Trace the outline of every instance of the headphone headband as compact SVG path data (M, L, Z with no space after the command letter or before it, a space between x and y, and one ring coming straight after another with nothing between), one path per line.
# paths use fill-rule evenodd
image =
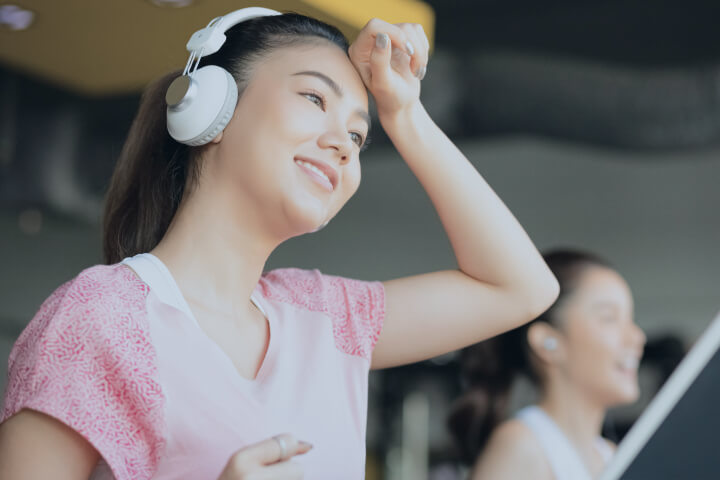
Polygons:
M232 27L244 21L254 18L266 16L280 15L281 12L261 7L250 7L234 11L224 16L215 18L204 28L194 33L187 43L186 48L190 53L194 53L201 56L213 54L219 50L226 40L225 32Z

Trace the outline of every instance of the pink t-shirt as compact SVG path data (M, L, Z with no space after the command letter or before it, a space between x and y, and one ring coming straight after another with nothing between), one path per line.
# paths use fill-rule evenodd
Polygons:
M378 338L384 315L384 290L380 282L365 282L296 269L274 270L263 275L251 299L266 316L271 330L268 349L255 381L242 377L224 351L200 329L172 276L160 260L147 253L124 260L134 271L121 264L91 267L52 293L17 341L9 358L9 379L1 421L26 407L55 417L84 436L103 456L91 478L142 479L217 479L232 454L244 446L286 431L314 444L314 450L293 460L304 465L306 479L364 479L368 373L371 353Z

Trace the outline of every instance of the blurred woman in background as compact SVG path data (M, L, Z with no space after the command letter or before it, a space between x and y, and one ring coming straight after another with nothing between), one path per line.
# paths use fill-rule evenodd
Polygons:
M492 339L467 348L462 355L463 375L469 390L456 402L449 418L449 427L461 447L463 460L474 465L471 478L497 480L526 478L554 480L587 480L597 477L613 454L614 445L600 435L607 408L633 402L639 398L637 371L646 337L633 320L633 299L627 283L607 262L590 254L577 251L559 250L546 254L544 258L560 283L560 296L550 309L530 323ZM540 390L539 404L523 408L511 419L505 421L511 387L517 374L525 374Z

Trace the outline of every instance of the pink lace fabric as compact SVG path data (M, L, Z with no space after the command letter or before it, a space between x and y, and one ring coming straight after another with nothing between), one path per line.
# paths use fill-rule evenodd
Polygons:
M273 270L265 274L260 281L263 295L269 299L286 303L315 312L326 313L332 320L336 348L348 354L361 357L370 360L371 354L380 334L384 318L384 288L381 282L369 282L322 274L317 270L290 269Z
M163 447L163 396L157 379L155 350L150 342L145 301L149 289L124 265L92 267L57 289L43 304L36 315L18 339L9 357L9 379L1 420L6 419L24 408L35 410L54 417L82 435L98 450L118 480L151 479Z

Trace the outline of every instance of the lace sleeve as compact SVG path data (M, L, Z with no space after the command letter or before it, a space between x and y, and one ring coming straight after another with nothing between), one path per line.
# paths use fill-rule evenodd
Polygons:
M261 283L264 295L273 299L286 302L311 311L322 312L330 316L332 320L334 337L337 348L348 354L362 357L369 360L373 349L379 337L384 318L384 288L381 282L369 282L322 274L317 270L310 271L298 269L278 269L265 274Z
M163 399L156 373L155 353L149 338L145 302L147 287L126 266L95 266L59 288L47 299L17 341L10 354L8 386L1 418L2 422L22 409L32 409L54 417L82 435L98 450L118 480L151 478L162 446L162 413Z

